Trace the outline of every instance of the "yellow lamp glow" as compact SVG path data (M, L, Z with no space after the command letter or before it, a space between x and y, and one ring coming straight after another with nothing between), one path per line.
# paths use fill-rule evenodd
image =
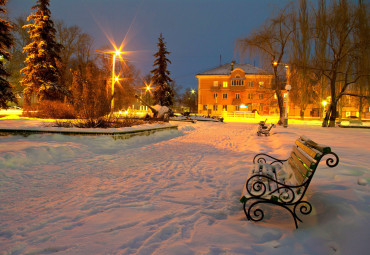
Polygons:
M274 66L277 66L278 64L277 60L276 62L275 60L273 63Z
M117 56L121 54L122 53L118 48L115 53Z
M322 101L322 105L325 107L327 105L327 101L323 100L325 101Z

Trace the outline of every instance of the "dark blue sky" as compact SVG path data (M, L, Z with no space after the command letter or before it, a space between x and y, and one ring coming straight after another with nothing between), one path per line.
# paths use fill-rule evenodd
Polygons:
M159 34L163 33L168 49L171 53L168 58L173 62L168 68L171 72L171 77L176 80L177 84L185 88L197 88L196 74L220 65L220 54L222 58L222 64L234 60L240 61L238 55L235 51L235 42L237 38L246 36L252 31L257 28L280 7L284 7L289 1L285 0L50 0L50 7L53 20L62 20L68 25L78 25L85 32L91 35L94 39L96 49L105 45L110 45L105 33L112 37L118 45L126 37L125 50L136 52L127 56L144 75L150 72L154 60L153 55L156 51ZM31 6L35 4L36 0L9 0L7 7L10 18L23 14L28 15L31 11Z

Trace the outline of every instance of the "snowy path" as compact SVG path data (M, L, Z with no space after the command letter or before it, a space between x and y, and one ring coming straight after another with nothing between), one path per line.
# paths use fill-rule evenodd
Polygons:
M87 137L55 135L9 136L0 138L0 254L43 254L47 253L68 254L265 254L290 252L313 254L345 254L351 250L359 252L368 250L370 246L366 241L369 234L369 185L357 185L358 180L370 182L368 163L370 132L365 130L324 129L316 126L292 126L287 129L275 128L271 137L256 137L256 124L199 122L195 124L180 123L179 131L162 131L149 136L139 136L124 140L115 140L110 137ZM290 216L273 209L274 217L266 222L256 224L246 221L239 201L240 193L253 157L257 152L266 152L285 159L293 142L301 133L332 146L341 158L340 166L333 170L321 167L313 180L311 199L316 211L306 218L300 229L296 231ZM346 228L353 233L337 233L341 227Z

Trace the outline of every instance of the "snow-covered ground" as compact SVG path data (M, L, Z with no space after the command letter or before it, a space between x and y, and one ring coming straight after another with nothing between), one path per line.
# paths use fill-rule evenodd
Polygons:
M368 254L370 249L370 194L369 189L370 129L323 128L318 125L308 125L290 124L288 128L278 127L272 130L273 134L269 137L256 136L257 123L177 122L179 129L157 132L148 136L136 136L129 139L114 139L109 136L69 136L58 134L36 134L28 136L0 136L0 254L233 254ZM297 231L292 218L287 212L277 208L266 210L265 221L256 223L247 221L239 201L241 191L255 154L261 152L269 153L279 158L286 158L295 140L299 135L305 135L320 143L330 145L340 158L340 164L333 169L320 164L306 196L313 206L313 212L304 218ZM0 126L19 125L19 120L12 121L0 119ZM28 121L27 125L38 126L37 121Z

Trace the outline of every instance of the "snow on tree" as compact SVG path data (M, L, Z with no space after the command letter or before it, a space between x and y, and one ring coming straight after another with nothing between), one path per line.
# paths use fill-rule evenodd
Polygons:
M9 52L9 50L13 44L13 38L11 34L12 27L8 21L0 17L0 107L6 109L8 108L7 103L12 102L16 103L17 101L15 96L12 90L12 86L5 78L10 76L9 72L4 68L5 61L9 61L11 55ZM5 6L8 0L0 0L0 14L6 14Z
M158 39L158 52L153 55L156 58L152 66L157 67L150 72L153 73L152 84L156 86L154 93L154 100L158 103L163 106L172 106L173 104L174 92L169 83L173 81L169 76L170 72L167 68L168 63L172 63L167 57L170 53L166 48L166 44L163 37L161 33Z
M23 86L25 86L24 92L25 102L25 106L29 106L31 103L31 98L32 94L36 95L40 101L45 100L62 100L63 96L67 94L67 92L63 87L58 84L59 75L57 63L60 59L60 55L61 45L56 42L55 37L56 32L53 21L50 19L49 0L38 0L36 5L31 8L37 11L32 13L28 16L27 20L33 20L33 23L25 25L24 28L28 29L31 41L24 49L27 55L25 62L27 66L20 71L25 75L21 82Z

